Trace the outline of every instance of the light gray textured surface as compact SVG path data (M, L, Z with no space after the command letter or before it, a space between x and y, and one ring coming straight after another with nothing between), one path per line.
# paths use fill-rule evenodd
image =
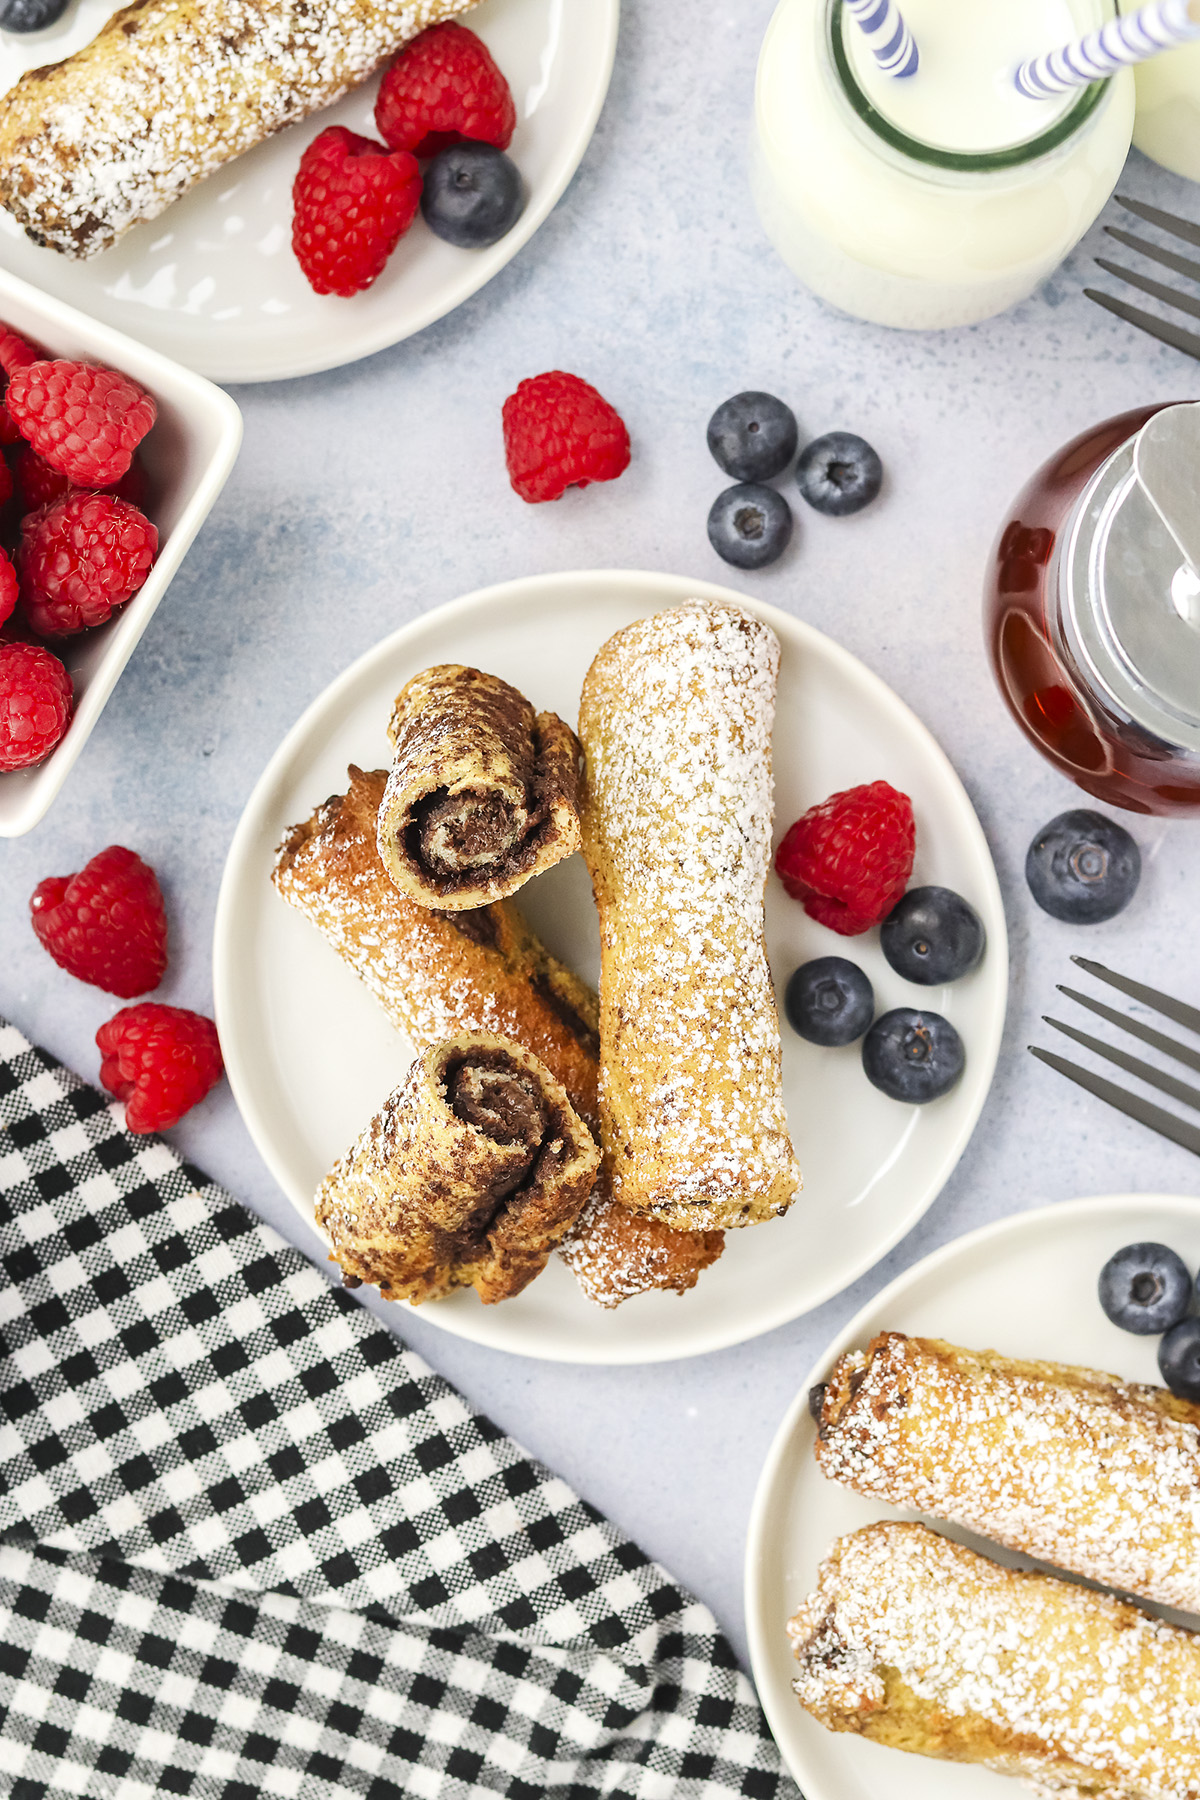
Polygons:
M1011 496L1048 452L1089 424L1139 403L1200 393L1200 370L1096 310L1082 296L1099 228L1039 295L998 321L945 335L896 335L834 315L801 291L766 246L748 200L744 168L755 56L772 0L627 0L613 88L595 140L562 204L523 254L476 299L418 338L359 365L313 379L236 391L247 422L242 459L55 808L31 837L0 846L0 1010L83 1074L96 1077L95 1031L117 1003L61 973L35 944L27 922L27 897L42 876L72 871L105 843L126 842L161 871L171 918L172 967L158 999L209 1009L212 917L226 846L258 772L298 713L350 659L415 614L483 584L542 570L627 565L726 579L829 632L888 680L935 732L966 781L991 841L1008 905L1013 965L1009 1026L994 1091L961 1166L920 1227L852 1290L792 1326L728 1352L644 1371L550 1366L482 1351L409 1314L395 1321L428 1359L711 1603L741 1645L741 1555L755 1478L778 1417L825 1343L872 1291L931 1248L999 1215L1074 1195L1118 1191L1197 1192L1196 1161L1055 1079L1025 1054L1076 949L1200 1000L1195 922L1200 833L1191 823L1132 822L1147 862L1141 892L1125 916L1088 932L1068 930L1035 910L1022 881L1023 850L1035 829L1078 796L1025 745L994 692L982 652L979 598L983 561ZM705 449L704 423L719 400L748 385L775 390L796 407L804 439L841 426L869 437L889 470L884 497L857 520L823 520L797 504L798 533L776 568L738 579L708 549L704 515L723 482ZM592 379L625 415L635 459L620 482L528 508L508 490L500 448L499 405L522 376L561 365ZM267 1175L224 1087L172 1135L190 1156L295 1240L296 1218ZM1200 218L1200 192L1134 155L1124 181L1130 192ZM1012 1351L1020 1351L1020 1296L1014 1294Z

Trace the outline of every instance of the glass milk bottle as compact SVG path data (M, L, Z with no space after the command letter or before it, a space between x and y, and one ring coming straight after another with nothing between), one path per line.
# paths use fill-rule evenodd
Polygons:
M751 181L762 222L780 255L812 290L846 312L882 324L913 329L957 326L989 318L1029 294L1063 259L1096 217L1114 187L1128 150L1133 118L1132 72L1050 99L1032 100L1017 91L1011 78L1019 62L1077 38L1114 15L1111 0L904 0L902 11L920 51L918 72L902 80L882 73L842 0L781 0L767 30L758 65Z
M988 570L985 597L986 630L994 675L1015 720L1036 748L1091 796L1134 812L1184 816L1200 814L1200 510L1200 403L1140 409L1108 421L1077 438L1043 466L1021 492L1001 529Z
M1193 180L1200 180L1200 41L1152 57L1134 70L1136 103L1133 143L1138 149L1169 170ZM1135 12L1143 0L1121 0L1121 13Z

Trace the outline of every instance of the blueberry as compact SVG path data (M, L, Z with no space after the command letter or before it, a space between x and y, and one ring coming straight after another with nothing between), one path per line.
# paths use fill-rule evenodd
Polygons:
M1133 897L1140 879L1141 859L1136 842L1122 826L1092 810L1074 809L1057 816L1036 835L1027 852L1024 872L1035 902L1055 919L1078 925L1107 921L1124 909Z
M917 1105L937 1099L949 1091L961 1076L966 1060L961 1038L950 1022L937 1013L898 1008L883 1014L872 1026L864 1040L862 1054L864 1072L871 1083L890 1098Z
M955 892L939 885L909 889L882 923L880 942L885 959L898 974L914 983L933 986L961 978L981 961L986 941L983 923L972 907Z
M720 494L710 510L707 523L708 537L713 548L723 560L739 568L756 569L777 561L791 539L793 524L791 511L782 496L774 488L748 483L730 487Z
M1166 1386L1178 1397L1191 1401L1200 1401L1200 1318L1190 1317L1181 1320L1167 1331L1161 1340L1158 1353L1159 1368Z
M30 33L45 29L57 22L66 10L67 0L0 0L0 29L18 33Z
M802 497L819 512L839 516L855 513L870 503L879 494L883 476L882 464L876 451L859 436L845 432L832 432L810 443L801 453L796 469L796 478Z
M1168 1247L1154 1242L1138 1242L1123 1247L1111 1257L1100 1272L1098 1287L1099 1301L1108 1319L1120 1328L1139 1335L1163 1333L1186 1315L1192 1292L1192 1278L1180 1257Z
M425 173L420 207L428 225L439 237L461 248L485 248L495 243L511 229L525 208L525 195L520 172L509 157L493 146L468 140L443 150L431 161Z
M871 1022L874 1012L874 995L871 983L863 971L851 961L837 956L826 956L808 962L793 972L785 991L785 1009L789 1022L797 1034L809 1042L825 1047L846 1045L861 1037Z
M763 482L781 473L795 456L798 442L798 427L792 410L774 396L760 391L745 391L724 402L711 417L707 430L708 447L719 467L740 482Z

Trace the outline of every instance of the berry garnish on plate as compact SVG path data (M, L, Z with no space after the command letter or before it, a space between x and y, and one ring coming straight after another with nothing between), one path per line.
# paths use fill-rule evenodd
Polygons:
M478 35L455 21L444 21L422 32L399 51L385 71L376 101L375 122L382 138L392 149L409 151L422 158L434 156L451 145L469 139L506 151L516 126L516 111L508 82Z
M422 216L435 234L458 247L476 249L489 247L507 234L524 210L525 196L521 176L515 164L500 150L483 143L463 142L438 153L425 172L421 203Z
M155 526L136 508L107 494L78 490L24 518L18 556L22 610L32 628L45 637L67 636L103 623L143 585L157 553L158 535Z
M796 454L799 428L792 410L773 395L758 391L746 391L729 398L714 412L707 428L707 442L711 453L721 469L739 482L762 483L783 472Z
M862 1049L863 1069L869 1081L889 1098L911 1104L925 1104L943 1096L957 1083L965 1065L965 1052L958 1032L944 1017L934 1012L900 1008L884 1013L868 1030Z
M349 297L370 287L380 275L390 255L415 218L421 195L421 178L416 159L406 151L394 152L339 125L324 129L304 150L293 186L293 248L305 276L316 293Z
M809 961L794 972L785 989L785 1012L791 1027L806 1041L825 1047L843 1046L861 1037L871 1023L874 1013L874 994L871 982L862 969L847 959L834 955Z
M619 414L594 387L577 376L561 371L551 371L522 381L504 403L502 417L506 462L512 487L529 504L558 500L570 485L581 487L618 478L630 461L630 436Z
M126 1104L125 1128L134 1134L169 1129L208 1094L223 1075L223 1063L215 1024L190 1010L149 1002L122 1009L97 1032L96 1041L103 1058L99 1079L107 1091Z
M1200 1318L1190 1317L1181 1320L1165 1333L1159 1345L1158 1362L1161 1375L1168 1389L1178 1397L1193 1402L1200 1401Z
M983 924L975 910L957 893L942 886L931 885L909 889L882 922L880 944L885 958L897 973L913 983L932 986L955 981L977 966L984 953L986 938Z
M45 758L65 734L73 709L73 691L70 676L60 659L41 646L18 640L0 643L0 772L34 766Z
M66 10L68 0L0 0L0 29L23 34L45 30L58 21Z
M105 487L117 481L128 468L136 448L153 425L157 411L154 399L129 377L117 371L62 359L40 359L15 369L9 380L4 403L26 441L47 461L80 487Z
M167 967L167 922L161 889L153 870L134 852L115 844L101 851L73 876L46 878L36 888L29 903L33 933L57 964L75 977L127 1000L157 987Z
M915 850L915 826L910 798L881 780L837 793L812 808L790 827L776 851L775 868L788 894L802 902L809 916L843 936L860 935L881 922L903 894L911 874Z
M882 485L883 469L879 456L865 440L852 433L836 431L814 440L801 452L796 469L796 479L802 496L816 511L835 516L845 516L858 512L876 498Z
M18 580L15 568L6 554L0 549L0 626L14 613L18 596Z
M708 537L713 549L726 562L743 569L757 569L775 562L787 547L793 531L792 514L784 498L773 488L755 483L742 483L724 490L712 505L707 520Z
M1027 852L1025 868L1027 884L1036 903L1052 917L1073 925L1107 922L1130 903L1140 881L1141 863L1139 848L1127 829L1112 820L1089 809L1072 809L1057 816L1036 835Z
M1140 1335L1152 1335L1168 1330L1187 1314L1193 1290L1192 1277L1179 1255L1167 1246L1153 1242L1137 1242L1119 1249L1105 1264L1099 1275L1098 1294L1101 1307L1111 1322L1126 1331Z

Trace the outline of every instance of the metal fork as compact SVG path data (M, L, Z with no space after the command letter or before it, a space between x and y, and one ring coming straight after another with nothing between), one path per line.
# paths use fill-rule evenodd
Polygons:
M1056 1054L1032 1045L1028 1047L1034 1056L1119 1111L1200 1156L1200 1129L1177 1115ZM1183 1104L1200 1112L1200 1089L1134 1055L1059 1020L1044 1016L1044 1022L1100 1057ZM1091 1012L1194 1071L1200 1072L1200 1046L1191 1046L1074 989L1058 984L1058 991ZM1200 1010L1083 957L1073 956L1070 961L1088 973L1200 1036Z
M1087 298L1153 337L1200 360L1200 335L1092 287L1083 289ZM1094 259L1103 270L1153 298L1192 317L1200 319L1200 298L1100 256ZM1151 241L1113 226L1105 226L1105 233L1123 246L1193 282L1200 282L1200 263ZM1154 206L1118 195L1115 201L1128 212L1189 245L1200 248L1200 226Z

